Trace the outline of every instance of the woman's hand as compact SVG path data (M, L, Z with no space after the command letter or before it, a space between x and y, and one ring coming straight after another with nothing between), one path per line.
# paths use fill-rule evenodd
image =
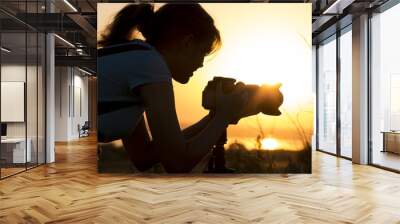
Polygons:
M194 168L211 150L218 140L235 114L242 109L243 100L238 100L241 90L228 94L222 93L222 87L219 85L216 94L218 101L218 108L216 106L215 117L209 118L202 131L198 131L196 135L186 139L180 128L178 119L176 114L173 90L171 83L159 82L144 85L140 87L140 94L146 108L146 116L153 140L156 156L164 167L168 173L177 173L188 172Z
M224 92L221 81L216 84L216 104L215 115L220 117L229 123L238 118L240 118L244 108L248 101L248 93L244 89L244 84L240 82L236 85L233 91L228 93Z

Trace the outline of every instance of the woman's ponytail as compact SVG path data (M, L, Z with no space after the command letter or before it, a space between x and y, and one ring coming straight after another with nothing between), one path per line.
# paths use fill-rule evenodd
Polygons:
M154 15L154 9L153 5L149 4L130 4L122 9L115 17L113 21L107 28L104 34L101 35L101 40L98 41L98 46L103 47L115 44L124 43L130 41L130 35L133 28L135 28L142 33L143 36L147 39L151 37L151 22Z
M200 4L181 4L167 3L154 12L154 8L152 4L132 4L128 5L118 12L113 21L107 28L105 32L101 35L101 38L98 42L99 47L101 47L128 42L131 40L131 35L134 30L140 31L146 42L156 47L168 44L180 39L186 35L193 35L197 43L208 47L207 52L209 55L221 47L221 38L218 30L215 26L214 21L210 15L202 8Z

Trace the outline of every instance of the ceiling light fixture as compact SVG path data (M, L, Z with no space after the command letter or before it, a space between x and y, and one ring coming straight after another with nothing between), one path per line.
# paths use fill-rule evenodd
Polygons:
M84 73L90 76L94 75L93 74L85 70L80 68L79 66L78 69L79 70Z
M328 7L328 8L324 10L322 14L326 15L329 14L342 14L344 9L346 8L354 2L356 0L337 0L332 4Z
M62 41L66 44L73 48L75 48L77 47L70 42L60 36L56 34L53 35L58 38L58 39Z
M1 51L3 51L7 53L10 53L12 51L4 47L1 47L1 49L0 47Z
M83 49L79 48L77 48L76 51L78 55L86 55L88 54L84 53Z
M67 4L73 11L78 12L78 10L67 0L63 0L65 4Z

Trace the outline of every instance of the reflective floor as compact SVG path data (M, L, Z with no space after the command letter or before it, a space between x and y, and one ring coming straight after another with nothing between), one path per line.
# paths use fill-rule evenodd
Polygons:
M373 164L374 164L386 167L400 171L400 154L397 154L389 152L385 152L375 151L373 155Z

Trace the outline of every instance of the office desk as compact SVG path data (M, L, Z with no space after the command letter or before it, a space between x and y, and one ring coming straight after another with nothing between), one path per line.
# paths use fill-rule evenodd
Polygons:
M7 138L5 139L1 139L1 156L5 161L5 163L20 163L31 162L31 148L32 142L30 138L27 138L27 146L25 151L25 138Z
M390 152L398 154L400 154L400 132L396 131L384 131L380 133L383 133L383 151L381 152Z

